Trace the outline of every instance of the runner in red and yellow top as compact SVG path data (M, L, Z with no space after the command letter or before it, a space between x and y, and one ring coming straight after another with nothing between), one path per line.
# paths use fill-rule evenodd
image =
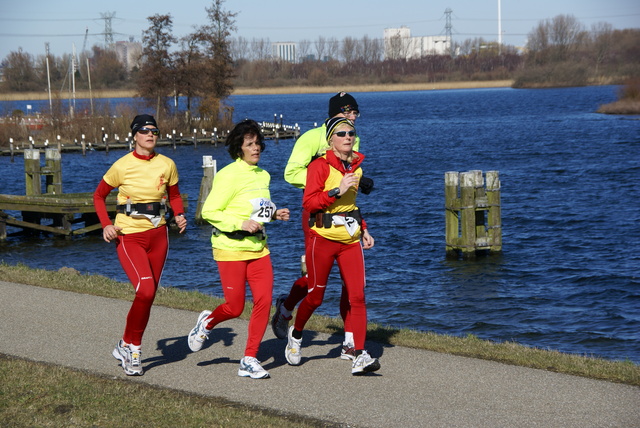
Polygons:
M326 154L309 164L303 200L303 208L310 213L309 225L311 229L306 250L306 259L309 282L308 293L299 306L293 326L289 327L285 356L290 365L298 365L301 361L302 332L309 318L322 303L330 272L334 262L338 263L350 305L347 322L352 327L355 349L355 358L352 364L352 375L358 375L378 370L380 366L379 361L369 355L365 349L367 318L365 298L365 274L363 250L373 247L374 241L355 203L362 171L361 166L365 156L353 150L356 133L353 123L346 118L336 117L326 120L326 137L330 147Z
M186 228L187 223L178 184L178 172L174 162L169 158L154 151L160 133L153 115L137 115L131 125L135 147L134 151L118 159L105 174L94 193L94 205L103 228L103 237L106 242L115 241L119 260L135 290L135 296L127 317L123 336L111 354L118 359L127 375L143 375L141 348L142 337L148 323L152 306L168 252L168 237L165 214L167 196L181 234ZM110 192L118 187L116 219L113 225L108 214L105 201Z

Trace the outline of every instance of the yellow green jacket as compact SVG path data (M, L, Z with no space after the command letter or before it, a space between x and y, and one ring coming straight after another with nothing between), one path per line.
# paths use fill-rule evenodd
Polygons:
M202 208L202 217L216 228L223 232L234 232L242 229L243 222L251 218L257 219L260 204L266 201L270 202L270 174L256 165L251 165L240 159L236 159L236 161L221 169L214 177L211 190ZM257 257L251 257L251 254L238 254L237 260L244 260L261 257L269 253L265 238L261 239L252 235L239 240L227 237L224 233L212 234L211 241L214 252L214 259L219 260L216 256L216 250L223 250L220 252L252 252ZM261 223L268 222L276 211L272 211ZM225 260L230 260L227 253Z

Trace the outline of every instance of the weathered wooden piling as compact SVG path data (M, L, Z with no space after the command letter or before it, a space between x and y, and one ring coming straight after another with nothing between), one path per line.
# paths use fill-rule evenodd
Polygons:
M212 156L203 156L203 177L201 182L198 200L195 216L195 224L206 224L207 222L202 217L202 208L211 190L213 179L216 173L216 160L214 160Z
M462 256L466 258L476 256L478 252L488 252L493 253L502 251L501 228L500 193L500 184L497 171L487 171L486 176L487 185L485 189L482 171L476 170L462 173L452 172L445 172L445 213L446 247L447 256Z
M25 149L23 154L24 158L25 182L27 196L38 195L42 194L41 178L40 155L40 151L37 149Z
M46 189L46 194L62 194L62 178L61 157L61 153L59 149L54 149L50 148L45 150L45 166L41 170L41 174L45 175Z

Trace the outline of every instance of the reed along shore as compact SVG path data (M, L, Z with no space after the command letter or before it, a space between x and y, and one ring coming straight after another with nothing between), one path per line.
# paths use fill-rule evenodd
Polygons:
M343 85L315 86L252 87L238 87L233 90L232 95L265 95L288 94L331 93L336 93L342 91L355 92L421 91L428 90L464 89L511 87L513 80L497 80L493 81L440 82L423 83L374 84L370 85L355 85L347 84ZM91 92L87 90L76 91L75 98L79 99L90 98L130 98L136 96L136 90L95 90ZM0 101L45 100L49 98L48 92L0 93ZM67 93L52 93L52 97L65 99L69 97Z

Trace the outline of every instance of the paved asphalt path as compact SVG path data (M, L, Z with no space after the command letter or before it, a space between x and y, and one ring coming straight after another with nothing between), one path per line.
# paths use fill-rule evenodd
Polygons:
M247 331L247 321L230 320L217 327L200 352L194 354L188 349L186 336L195 323L199 313L154 306L143 343L144 377L127 377L133 381L212 396L282 412L303 415L346 426L371 427L640 427L640 388L630 386L409 348L368 343L369 352L380 359L382 367L378 372L357 378L350 374L350 363L339 358L339 337L306 331L303 340L303 362L299 367L289 366L284 357L285 341L276 339L268 328L258 357L271 375L270 379L254 380L237 376L239 361L243 354ZM0 281L0 353L118 377L126 377L111 353L120 334L131 302Z

